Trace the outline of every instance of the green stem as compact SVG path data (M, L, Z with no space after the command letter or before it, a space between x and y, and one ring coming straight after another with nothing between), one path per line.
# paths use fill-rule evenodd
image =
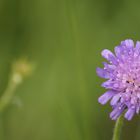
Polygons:
M19 83L19 82L13 79L14 77L14 75L12 75L10 79L7 87L5 91L0 99L0 112L1 112L8 106L12 99L14 95L16 89Z
M120 140L121 132L123 124L124 118L122 114L117 120L115 126L113 134L113 139L111 140Z

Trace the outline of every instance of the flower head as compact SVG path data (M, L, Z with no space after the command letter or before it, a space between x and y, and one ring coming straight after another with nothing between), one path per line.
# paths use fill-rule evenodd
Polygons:
M129 39L128 40L122 41L119 46L115 47L114 52L115 50L115 54L114 54L110 51L106 49L102 51L102 55L106 60L107 58L108 63L106 62L103 63L104 67L103 69L101 68L97 68L97 75L101 77L106 79L108 80L101 85L108 90L108 91L103 94L103 95L99 97L98 101L102 104L106 104L110 99L110 103L113 109L113 110L110 114L110 116L112 120L116 120L124 111L126 111L124 116L127 120L131 120L132 118L135 114L139 114L140 110L140 42L138 41L137 41L135 46L133 40Z
M28 59L24 57L25 58L20 58L20 59L15 61L12 65L12 78L13 82L18 83L16 84L20 84L23 80L23 78L27 77L32 74L34 67L33 68L34 65L28 61Z

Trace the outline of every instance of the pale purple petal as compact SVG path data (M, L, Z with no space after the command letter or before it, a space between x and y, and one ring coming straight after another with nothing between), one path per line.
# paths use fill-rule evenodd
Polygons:
M110 114L110 118L113 120L115 120L121 115L125 108L123 107L121 107L117 106Z
M111 101L110 103L113 107L116 103L117 105L117 101L118 102L120 98L120 94L118 94L114 96Z
M110 100L115 93L115 92L111 90L112 91L108 91L103 94L103 95L98 98L98 102L104 105L105 104Z
M108 49L104 49L101 54L102 54L102 56L110 62L116 64L117 64L117 61L114 54L109 50Z
M136 55L133 57L137 57L140 53L140 41L137 41L136 44L134 55Z
M125 117L127 120L131 120L135 113L135 109L129 108L131 109L127 109L129 110L125 113Z
M133 40L129 39L126 40L121 42L121 45L123 45L130 48L134 47L134 43Z
M110 50L106 49L104 49L101 53L103 57L107 59L108 60L110 55L114 55L113 54Z
M113 82L109 80L104 82L100 85L103 87L107 89L111 89L113 86Z
M96 71L99 77L100 76L102 78L108 79L109 77L110 79L109 73L107 72L108 71L100 68L97 68Z
M136 44L136 48L140 49L140 41L137 41Z
M116 56L120 58L121 55L120 55L123 50L124 49L120 46L116 46L114 50L116 55Z

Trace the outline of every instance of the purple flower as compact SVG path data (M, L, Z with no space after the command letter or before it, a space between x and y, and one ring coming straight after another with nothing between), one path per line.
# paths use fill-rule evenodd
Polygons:
M103 69L101 68L97 68L97 75L108 80L101 85L109 91L106 92L98 99L99 103L103 104L103 105L107 103L110 99L110 104L114 110L110 113L110 117L114 120L116 120L125 110L125 115L124 115L127 120L131 120L134 115L135 114L139 114L140 110L140 42L138 41L137 41L135 46L133 40L129 39L128 40L122 41L119 46L116 46L114 50L116 54L114 54L110 51L106 49L102 51L102 55L106 60L107 58L108 63L106 62L103 63L104 67Z

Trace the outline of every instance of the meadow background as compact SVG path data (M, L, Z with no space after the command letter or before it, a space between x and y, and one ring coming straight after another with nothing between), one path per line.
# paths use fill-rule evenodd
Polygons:
M6 88L10 71L10 66L13 62L13 60L25 56L35 63L36 67L32 75L21 84L17 89L15 95L19 100L21 106L11 103L10 105L4 112L0 114L0 139L3 140L111 140L114 123L115 122L110 120L109 115L111 109L110 105L102 106L97 102L98 97L106 91L99 85L104 81L96 76L96 66L102 66L103 57L102 59L100 53L104 48L113 50L114 46L118 45L123 40L129 38L136 40L140 40L140 1L136 0L132 1L128 0L46 0L0 0L0 96L2 96L3 92ZM131 122L126 121L123 130L122 140L140 140L140 116L136 116Z

